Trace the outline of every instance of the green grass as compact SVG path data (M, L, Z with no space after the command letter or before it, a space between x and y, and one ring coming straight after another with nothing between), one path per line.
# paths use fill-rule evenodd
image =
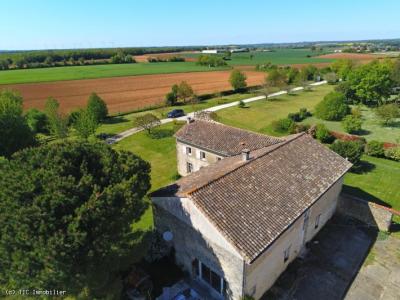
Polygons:
M392 126L383 126L380 121L376 116L374 112L370 107L362 106L361 109L362 113L363 125L362 124L363 133L361 136L368 140L375 140L383 142L400 143L400 127ZM324 123L329 130L346 133L340 121L328 121L322 120L313 116L304 120L303 123L307 124L311 124Z
M383 202L388 204L397 210L400 210L400 190L399 186L400 180L400 162L396 162L391 160L381 158L377 158L364 155L362 159L364 166L367 171L359 174L350 172L346 174L344 182L344 191L350 193L363 199L378 202L378 203Z
M221 110L218 114L222 123L233 126L270 135L280 135L271 129L271 122L278 119L287 117L288 113L295 112L304 107L310 110L328 93L334 88L329 85L324 85L313 88L313 91L304 91L291 95L285 95L266 100L262 100L247 104L247 108L242 108L234 107Z
M172 123L168 123L159 127L159 130L166 132L166 137L156 139L149 136L147 133L143 132L138 133L127 138L114 145L115 150L125 150L130 151L138 155L146 161L150 162L151 166L152 186L151 191L155 190L169 183L174 181L174 177L176 174L176 163L175 140L172 131L177 129Z
M254 65L269 62L280 65L295 64L321 63L328 62L333 62L333 59L320 58L314 57L328 52L313 52L309 49L276 49L275 51L271 52L254 51L250 52L238 53L233 53L230 61L227 61L229 65L235 66L236 65ZM184 55L187 57L198 57L201 53L189 53ZM219 56L223 57L223 54L214 54ZM312 57L307 57L308 54Z
M0 84L7 84L30 83L55 81L68 80L90 79L110 77L144 75L174 73L191 72L195 72L227 69L225 68L209 68L204 66L200 66L193 62L164 62L162 63L146 63L124 64L112 64L85 66L74 66L58 67L31 69L15 70L0 71Z
M251 93L244 93L242 94L235 94L227 96L220 97L216 97L211 99L202 101L199 103L192 105L188 104L174 107L164 107L156 109L141 112L133 113L121 116L116 116L109 119L103 124L98 128L97 133L117 134L133 127L133 119L138 116L143 114L150 113L154 114L161 119L166 118L169 111L176 108L183 109L187 113L202 110L214 106L218 105L232 102L252 97L257 94Z

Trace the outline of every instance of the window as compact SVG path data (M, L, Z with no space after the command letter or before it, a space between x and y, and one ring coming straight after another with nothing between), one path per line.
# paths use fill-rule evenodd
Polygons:
M193 171L193 164L188 162L187 163L187 173L192 173Z
M200 151L200 158L201 160L205 160L206 156L206 153L202 151Z
M315 224L315 228L316 230L319 226L321 214L320 214L316 217Z
M284 262L287 262L289 258L290 254L290 251L291 245L285 249L284 252Z
M221 157L217 157L217 161L220 161L222 158Z
M227 285L225 280L215 272L208 267L208 266L196 259L192 262L194 263L198 263L198 267L194 267L194 271L198 276L200 278L217 292L222 295L225 295L226 291L226 287ZM199 269L199 273L197 273L198 271Z
M192 148L190 147L186 147L186 154L188 155L192 155Z

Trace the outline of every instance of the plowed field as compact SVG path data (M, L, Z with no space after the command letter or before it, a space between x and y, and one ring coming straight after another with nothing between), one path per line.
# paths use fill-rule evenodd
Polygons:
M85 105L88 97L91 92L96 92L106 101L110 113L114 114L120 112L125 112L144 107L161 103L172 85L185 80L191 85L197 94L204 94L231 89L228 79L231 71L217 71L213 72L201 72L166 74L121 77L65 81L54 82L8 85L2 85L1 88L8 88L20 91L24 99L24 104L25 108L36 108L43 109L47 97L53 97L59 100L62 112L67 112ZM249 86L260 84L263 82L265 73L252 71L246 71L247 78L247 82Z

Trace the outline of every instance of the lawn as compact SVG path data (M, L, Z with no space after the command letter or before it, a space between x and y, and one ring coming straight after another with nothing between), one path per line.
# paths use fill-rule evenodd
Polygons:
M314 87L312 91L304 91L298 92L292 95L285 95L265 100L258 101L248 104L246 108L232 107L218 112L221 122L229 125L241 128L272 135L280 135L272 131L271 122L278 119L287 117L288 113L295 112L304 107L311 111L317 103L328 93L334 88L329 85L322 85L317 87Z
M195 72L226 69L227 68L214 68L210 69L209 67L196 65L196 62L163 62L161 63L146 63L124 64L112 64L85 66L74 66L58 67L31 69L15 70L0 71L0 84L7 84L30 83L55 81L68 80L90 79L110 77L129 76L139 75L160 74L172 73Z
M227 61L229 65L254 65L269 62L280 65L297 64L320 63L326 63L333 62L333 59L318 58L314 56L321 55L329 52L324 51L322 52L313 52L309 49L276 49L270 52L262 51L255 51L239 53L233 53L230 61ZM198 57L201 53L189 53L184 55L187 57ZM215 55L219 55L223 58L223 54L213 54ZM307 57L308 54L311 57Z
M103 124L98 128L97 133L116 134L124 131L133 127L133 119L138 116L148 113L152 113L161 119L166 118L169 111L176 108L183 109L185 113L202 110L210 107L218 105L237 101L255 96L257 94L251 93L241 93L227 96L216 97L211 99L201 101L200 103L194 104L189 104L171 107L164 107L156 109L133 113L121 116L117 116L110 118Z
M344 190L361 198L378 202L384 202L390 205L395 209L400 210L400 162L396 162L391 160L381 158L377 158L364 155L362 160L366 170L364 173L353 173L349 172L345 177L345 182Z
M372 109L365 106L361 107L363 123L362 128L364 132L360 135L367 140L377 140L383 142L400 143L400 120L398 120L397 125L391 126L383 126L380 122L376 117ZM303 123L310 124L324 123L327 127L329 129L333 131L344 132L345 131L340 121L327 121L319 119L313 116L304 120Z

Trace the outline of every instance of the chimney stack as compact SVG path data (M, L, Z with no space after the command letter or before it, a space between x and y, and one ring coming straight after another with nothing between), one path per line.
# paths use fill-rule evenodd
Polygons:
M248 161L250 158L250 150L248 149L243 149L242 152L242 160L244 161Z

